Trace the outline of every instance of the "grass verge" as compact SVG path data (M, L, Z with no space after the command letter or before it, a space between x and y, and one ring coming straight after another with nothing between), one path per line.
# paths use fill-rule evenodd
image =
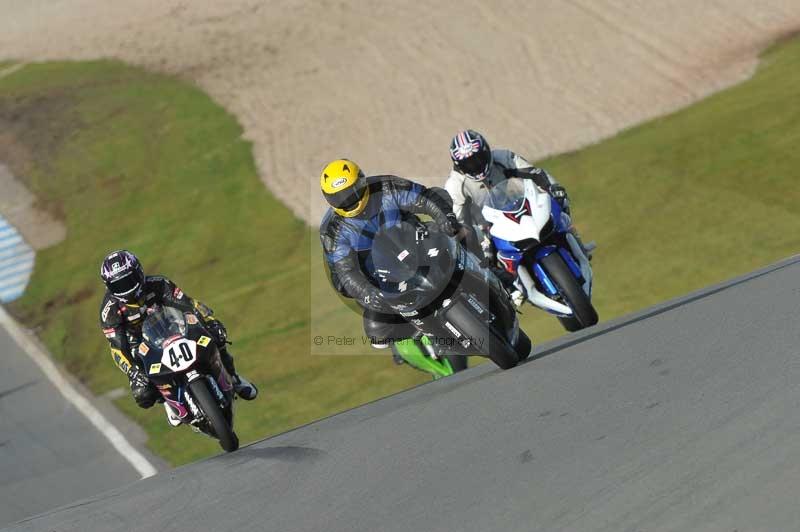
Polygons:
M60 216L69 227L66 242L40 253L28 293L11 308L27 325L35 327L55 357L99 394L126 383L112 364L96 321L102 288L95 272L106 251L125 246L141 255L148 271L167 274L192 295L209 303L229 326L240 370L262 385L265 396L254 404L240 404L236 427L243 441L252 441L422 382L426 377L405 368L396 368L383 356L310 356L312 310L321 324L358 335L359 318L343 310L322 279L315 234L269 194L256 175L250 148L234 119L196 88L177 80L113 62L102 62L32 64L0 80L0 155L38 196L41 206ZM792 40L767 53L755 78L675 114L648 123L590 148L540 162L570 189L578 225L587 240L597 240L595 302L602 319L612 318L775 261L800 250L800 188L796 184L800 162L800 116L795 89L800 83L800 41ZM217 444L184 430L169 430L161 412L139 411L127 397L116 403L149 431L151 448L176 465L218 452ZM524 311L523 325L537 342L563 334L554 318L530 308Z

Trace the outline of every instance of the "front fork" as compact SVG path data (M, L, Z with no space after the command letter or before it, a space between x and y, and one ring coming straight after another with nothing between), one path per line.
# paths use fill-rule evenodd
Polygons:
M560 292L540 264L543 258L553 253L558 253L562 258L576 279L583 280L582 288L590 297L592 276L589 261L575 237L570 233L565 233L565 240L570 249L569 253L566 249L552 245L538 248L531 260L527 261L523 258L516 263L516 272L520 282L525 289L528 299L533 305L552 313L564 317L569 317L573 315L572 308L552 298ZM548 293L544 293L538 289L537 282ZM574 257L578 259L577 264Z
M198 408L191 397L186 391L188 383L205 376L212 391L222 407L230 405L233 409L233 380L221 358L221 353L216 354L211 365L212 374L206 375L190 369L186 374L186 383L177 385L161 385L157 387L164 400L173 407L181 420L186 421L190 412L195 419L202 417Z

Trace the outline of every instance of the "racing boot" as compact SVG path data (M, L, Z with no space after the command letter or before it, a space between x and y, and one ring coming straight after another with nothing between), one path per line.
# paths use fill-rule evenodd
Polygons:
M167 417L167 420L171 427L176 427L181 425L182 421L177 412L169 403L165 401L164 405Z
M237 396L244 400L250 401L256 398L258 394L258 390L256 386L240 375L236 372L232 356L228 352L226 348L221 348L220 353L222 362L226 369L233 379L234 390Z
M596 249L597 245L594 241L588 243L584 243L576 229L573 226L570 230L570 232L574 237L588 259L590 262L592 259L593 251Z
M237 396L248 401L255 399L258 395L258 391L255 385L254 385L243 377L237 374L233 375L234 381L234 390Z
M402 365L406 363L402 356L400 354L398 350L396 345L392 342L391 348L392 354L392 358L395 365Z
M593 257L593 251L596 249L597 245L594 241L585 244L582 242L580 242L583 249L589 261L591 261Z
M511 299L517 309L521 308L527 299L527 293L522 283L518 277L514 279L514 280L512 285L507 289L509 290Z
M514 289L510 294L511 299L517 309L521 308L526 300L526 297L523 291L518 289Z
M518 310L523 305L526 300L526 296L524 290L519 282L518 277L508 271L504 268L497 266L491 266L490 268L500 281L503 286L509 294L512 301Z

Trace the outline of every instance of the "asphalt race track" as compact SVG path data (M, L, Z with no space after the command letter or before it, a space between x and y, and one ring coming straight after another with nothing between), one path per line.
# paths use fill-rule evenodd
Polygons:
M77 409L67 402L36 365L18 346L4 328L0 327L0 528L23 518L132 482L139 478L139 474L112 446Z
M239 450L140 481L89 500L20 523L11 530L54 531L352 531L711 531L796 530L800 521L800 332L800 257L768 269L570 337L537 350L535 360L504 373L487 365L359 408Z

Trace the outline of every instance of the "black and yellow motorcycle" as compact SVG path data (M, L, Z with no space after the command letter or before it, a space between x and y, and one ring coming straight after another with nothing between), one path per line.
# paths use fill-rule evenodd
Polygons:
M164 399L182 421L197 430L217 439L224 450L229 452L237 450L240 442L233 429L234 407L234 393L233 380L223 366L217 346L199 318L194 313L181 311L170 307L156 307L150 311L142 326L143 342L139 345L138 354L148 378L155 384Z

